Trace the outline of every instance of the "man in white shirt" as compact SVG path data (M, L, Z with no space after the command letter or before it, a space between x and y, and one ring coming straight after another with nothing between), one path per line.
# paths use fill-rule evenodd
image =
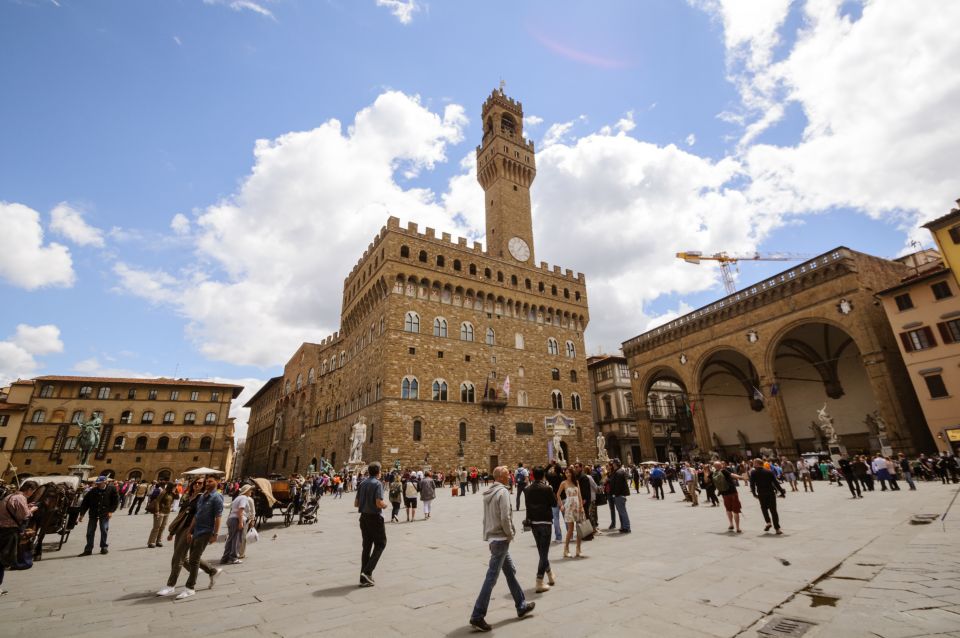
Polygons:
M887 491L887 482L890 478L886 460L879 452L871 463L871 468L876 478L881 484L882 491Z
M221 564L239 564L243 562L240 558L241 548L241 539L245 531L247 517L246 513L250 511L248 493L252 490L252 486L248 484L241 488L238 495L232 501L230 507L230 513L227 521L228 533L223 555L221 559Z
M682 476L692 503L693 508L694 507L698 506L698 486L697 475L689 463L684 463L682 470Z

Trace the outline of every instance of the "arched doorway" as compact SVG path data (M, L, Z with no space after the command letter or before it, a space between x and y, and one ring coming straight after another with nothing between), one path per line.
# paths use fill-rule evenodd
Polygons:
M169 481L171 477L172 473L170 469L165 469L158 470L157 477L157 481Z
M827 450L824 433L819 429L818 411L825 405L840 441L850 452L880 450L879 432L873 420L868 418L878 407L862 358L861 352L855 341L847 332L833 324L820 322L809 322L794 327L786 332L775 345L773 366L776 392L781 395L790 429L800 452Z
M630 445L631 456L636 463L654 459L666 463L672 456L677 459L696 454L698 446L693 429L692 413L694 400L688 395L686 386L677 373L669 368L663 368L650 374L646 381L643 398L644 406L641 412L641 417L645 416L649 424L650 437L646 442L642 432L639 446Z
M127 476L128 479L132 479L139 480L141 479L143 475L142 470L136 469L130 471Z
M698 378L700 406L706 415L713 450L725 458L744 458L758 454L761 448L775 448L774 435L769 416L766 410L758 372L752 361L745 354L733 349L725 348L716 350L707 356L700 365Z

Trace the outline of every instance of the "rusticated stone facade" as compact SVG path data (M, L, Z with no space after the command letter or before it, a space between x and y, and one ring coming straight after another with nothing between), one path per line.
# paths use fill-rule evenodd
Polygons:
M391 216L345 280L340 331L319 344L304 343L286 364L269 437L268 473L301 473L323 456L339 467L349 458L351 427L362 416L368 425L363 460L448 471L462 463L486 469L496 464L541 463L548 459L548 443L553 439L546 420L559 414L573 423L562 437L568 459L593 459L595 445L583 334L589 320L585 276L533 261L533 239L528 189L534 177L532 143L522 138L522 106L497 91L483 104L484 142L478 149L478 177L486 193L488 242L499 234L495 250L411 223L404 227ZM266 392L247 404L256 412L273 399ZM248 433L248 441L261 435L262 423ZM254 467L253 451L252 446L247 461Z
M69 466L78 463L76 440L79 428L74 424L78 417L89 421L95 412L102 416L101 446L87 458L95 474L103 474L121 479L136 477L152 480L159 478L177 478L185 471L204 466L219 469L229 474L234 452L234 422L229 415L231 403L242 390L241 386L184 379L141 379L64 376L43 376L33 379L33 393L11 458L20 476L56 474L69 474Z

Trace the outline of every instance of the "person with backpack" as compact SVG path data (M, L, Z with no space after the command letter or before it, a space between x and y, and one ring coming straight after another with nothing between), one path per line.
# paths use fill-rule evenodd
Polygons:
M528 479L528 471L524 467L522 462L520 462L514 476L517 490L516 497L516 510L520 511L520 499L527 485Z
M399 521L398 515L402 501L403 489L403 485L400 479L400 474L394 471L392 480L389 485L388 497L392 506L391 522L398 523Z
M40 485L31 479L23 482L18 490L6 496L0 503L0 585L3 585L4 570L16 567L19 561L21 540L21 533L25 526L27 521L39 507L35 504L30 504L29 500ZM9 593L0 587L0 596Z
M407 522L415 521L417 507L417 500L419 493L418 485L416 479L416 475L412 474L406 479L404 485L404 500L406 512Z
M776 501L776 495L778 491L782 497L786 497L786 492L779 483L775 473L771 470L765 468L762 460L756 459L754 463L754 467L749 476L749 482L752 495L759 500L762 515L766 523L764 532L770 531L771 523L777 535L782 535Z
M654 498L660 500L666 499L665 498L663 487L663 482L666 477L666 474L660 466L655 466L650 473L650 483L654 490Z
M722 461L715 461L712 477L718 493L722 498L728 521L728 531L734 531L739 534L743 532L740 528L740 516L742 508L738 495L735 480L748 480L744 477L733 473L727 469Z

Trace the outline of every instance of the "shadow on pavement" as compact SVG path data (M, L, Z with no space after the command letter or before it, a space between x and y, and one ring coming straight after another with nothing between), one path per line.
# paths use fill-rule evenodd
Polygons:
M445 634L449 637L464 636L473 636L480 632L469 624ZM490 624L490 625L493 630L514 622L520 622L536 616L530 615L523 618L510 617Z
M342 585L340 586L314 591L314 596L321 597L335 597L344 595L359 588L357 585Z

